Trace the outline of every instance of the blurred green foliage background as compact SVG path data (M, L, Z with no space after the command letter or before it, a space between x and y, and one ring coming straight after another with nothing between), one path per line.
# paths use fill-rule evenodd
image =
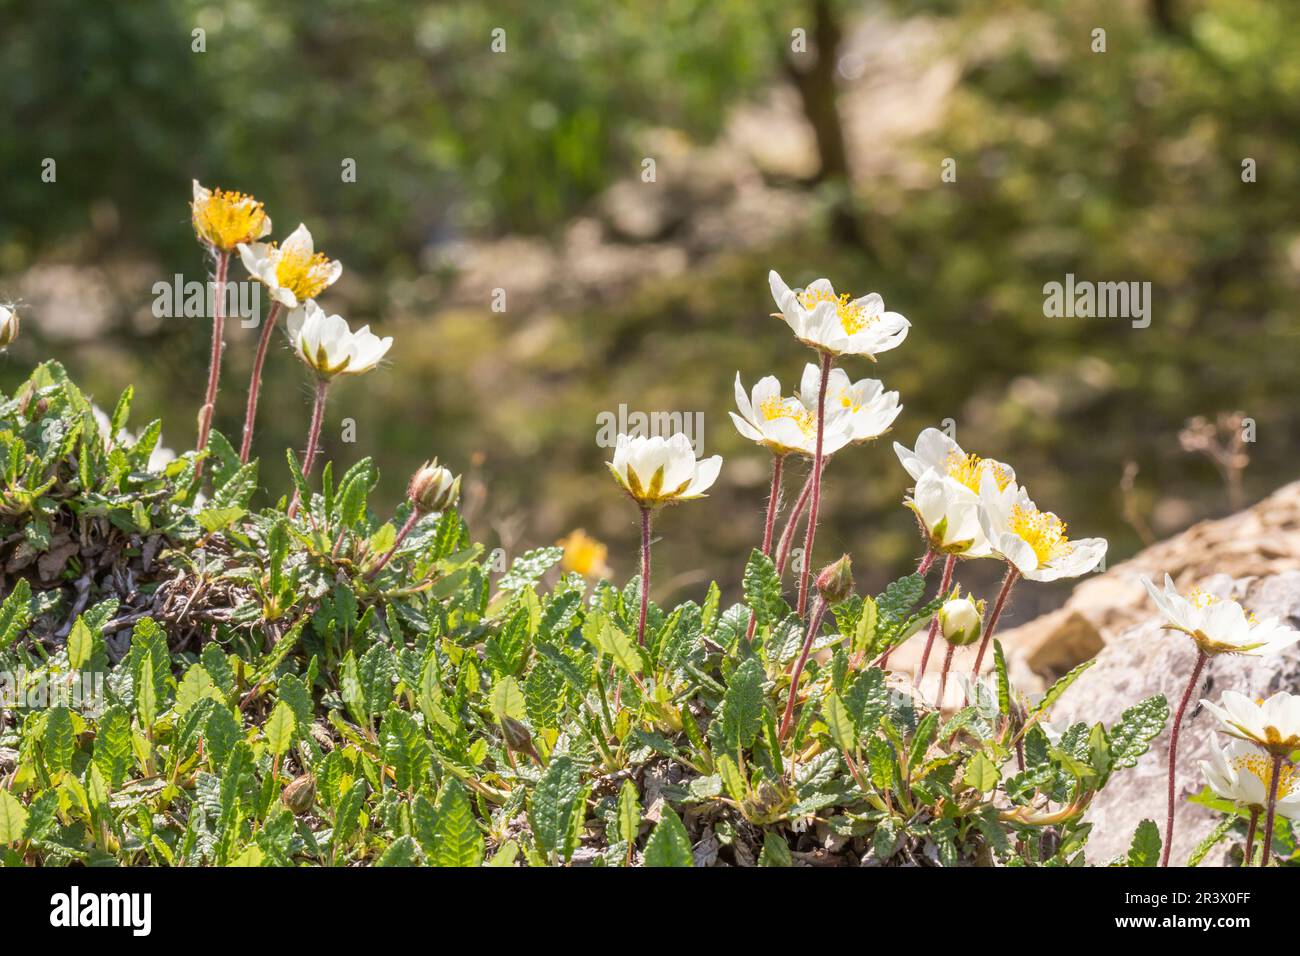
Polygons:
M711 499L666 513L659 522L657 599L718 579L733 588L761 529L768 461L736 435L726 416L737 369L747 383L771 372L793 387L808 355L770 314L769 267L800 285L821 274L858 294L875 289L914 323L904 347L848 369L899 390L906 408L893 436L910 443L921 428L951 419L965 447L1011 461L1042 506L1058 511L1080 535L1110 536L1113 561L1230 503L1213 462L1183 449L1178 435L1189 417L1238 410L1255 422L1243 498L1252 501L1294 476L1300 251L1300 8L1290 0L1002 0L865 3L836 0L574 0L431 4L390 0L150 0L89 4L74 0L0 0L0 113L9 123L0 141L0 299L19 303L24 336L0 361L0 384L11 389L40 357L58 357L105 404L135 382L138 414L166 418L165 442L185 448L201 398L209 329L205 320L153 318L153 283L206 275L188 223L189 179L250 192L266 202L280 239L302 220L346 272L321 305L397 338L390 367L335 390L325 448L337 460L376 455L394 504L412 468L434 453L467 472L469 516L479 535L512 555L581 527L608 543L617 576L634 573L635 516L603 469L595 417L618 408L703 412L705 450L728 458ZM832 462L817 561L850 551L864 587L878 586L918 556L902 471L885 441ZM305 376L282 349L269 362L257 445L268 487L284 487L282 448L301 442L309 408ZM1139 330L1123 319L1044 318L1043 286L1070 273L1082 280L1152 282L1152 325ZM217 428L237 434L255 329L230 331ZM1020 599L1021 616L1060 597L1047 587ZM356 420L356 443L343 442L344 419Z

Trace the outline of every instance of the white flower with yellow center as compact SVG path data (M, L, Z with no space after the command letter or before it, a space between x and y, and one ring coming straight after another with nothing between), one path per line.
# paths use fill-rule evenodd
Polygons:
M1024 488L1012 482L1004 484L996 473L986 470L981 475L979 516L982 529L994 553L1003 557L1025 578L1037 581L1049 581L1081 575L1095 568L1105 556L1108 544L1102 537L1071 541L1068 537L1066 523L1053 513L1039 510Z
M1224 691L1218 704L1202 699L1201 703L1219 720L1223 732L1262 748L1275 756L1288 756L1293 750L1300 749L1300 697L1281 691L1264 700L1254 700L1235 691Z
M607 464L618 483L642 508L652 508L678 501L702 497L717 479L722 463L721 455L697 460L691 441L685 434L678 432L668 439L660 437L631 437L622 433L618 434L613 460Z
M0 349L7 348L17 338L19 331L19 317L10 307L0 306Z
M1266 808L1273 775L1273 761L1255 746L1242 740L1231 740L1226 748L1220 748L1216 741L1211 741L1210 760L1200 762L1200 767L1210 788L1220 797L1256 810ZM1294 766L1288 763L1279 768L1276 813L1290 819L1300 817L1300 779L1296 775Z
M978 496L963 484L950 476L933 471L925 471L918 480L912 494L904 503L915 513L931 551L968 558L990 557L992 553L979 521L980 502Z
M232 252L242 244L254 242L270 233L272 224L261 203L250 196L237 192L205 188L195 179L192 184L193 198L191 205L193 227L198 238L203 242L223 252Z
M863 355L874 362L877 354L898 347L906 337L910 324L900 313L885 311L882 297L875 292L854 300L847 294L836 294L830 282L822 277L801 290L791 290L774 270L768 275L771 292L780 311L778 315L786 321L800 342L823 353L834 355Z
M323 377L361 374L376 367L390 348L394 339L390 337L380 338L371 333L367 325L352 333L347 322L339 315L328 315L313 301L308 301L305 306L290 313L287 323L287 330L292 347L301 359Z
M837 427L847 430L849 444L859 444L876 439L888 431L902 410L897 391L885 392L881 381L865 378L853 383L843 369L833 368L827 379L826 410L828 425L834 419ZM800 399L804 406L810 409L815 419L820 383L820 369L816 363L807 363L801 380Z
M239 249L242 261L250 273L267 287L273 299L292 309L317 296L338 279L342 271L341 263L315 251L311 232L301 223L281 245L270 243L240 244Z
M1168 621L1165 628L1183 632L1192 638L1205 654L1233 653L1260 656L1277 652L1300 640L1300 632L1281 623L1276 616L1260 620L1239 604L1197 588L1185 596L1178 593L1171 578L1166 574L1164 591L1159 591L1148 578L1143 576L1142 581L1148 592Z
M979 495L983 476L986 472L992 475L999 489L1005 489L1014 482L1015 472L1010 466L997 460L966 453L956 441L938 429L926 428L919 435L913 450L895 441L893 447L903 467L914 480L919 480L928 470L951 478L975 495Z
M767 448L777 455L797 454L806 457L814 457L817 431L816 410L817 397L814 390L811 408L803 396L782 396L778 380L772 376L765 377L756 384L750 394L746 395L738 372L735 385L735 395L739 413L729 413L737 429L745 437ZM830 401L823 440L823 455L831 455L850 442L847 417L830 415Z

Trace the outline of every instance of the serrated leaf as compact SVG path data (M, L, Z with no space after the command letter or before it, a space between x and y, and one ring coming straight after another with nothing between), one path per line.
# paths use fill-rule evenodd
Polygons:
M1131 867L1154 867L1159 865L1162 846L1161 836L1155 823L1149 819L1143 819L1137 827L1127 857L1127 865Z
M94 647L94 636L83 617L79 615L76 619L67 639L67 648L70 666L74 671L80 670L90 662Z
M982 750L976 752L973 758L968 762L963 780L966 785L982 793L986 793L995 789L1000 781L1000 773L998 768Z
M761 727L764 702L762 691L764 672L761 663L755 658L749 658L733 673L721 706L721 718L724 739L730 744L744 748L751 747Z
M490 700L490 709L498 724L506 717L519 721L525 720L527 716L527 706L524 693L516 679L508 676L498 680L493 688Z
M746 604L755 615L760 628L770 626L790 611L783 598L780 579L777 575L772 559L754 548L746 565L743 577L743 585Z
M30 619L30 608L31 592L30 585L25 578L19 578L14 586L13 590L0 605L0 650L4 649L14 642L26 628Z
M16 842L24 838L28 817L28 811L16 797L7 789L0 787L0 845L5 845Z
M643 857L643 865L647 867L692 867L693 863L691 843L684 825L673 809L664 805L661 818L648 840Z
M619 794L618 805L618 835L620 840L630 845L636 841L641 821L641 807L639 802L637 789L631 780L625 780Z
M285 701L281 700L276 704L267 720L264 730L268 747L274 756L282 756L287 752L293 741L296 724L296 719L291 708Z
M1053 683L1040 700L1029 710L1029 716L1047 713L1064 692L1087 670L1094 664L1097 659L1093 658L1078 665Z
M484 853L484 840L474 817L467 793L460 782L451 777L444 787L436 805L422 794L417 796L413 806L413 819L416 836L424 850L430 865L437 867L476 867L482 864Z
M576 814L585 815L585 807L579 807L582 791L579 769L569 756L559 756L554 758L540 779L530 798L528 816L538 846L544 853L557 855L566 862L574 849L570 839Z
M822 708L830 736L840 750L852 753L856 748L856 736L853 719L839 695L832 692L824 699Z
M1146 752L1152 739L1160 735L1169 717L1169 706L1163 695L1157 695L1140 702L1122 713L1118 721L1109 730L1112 769L1127 768L1135 766L1140 756Z

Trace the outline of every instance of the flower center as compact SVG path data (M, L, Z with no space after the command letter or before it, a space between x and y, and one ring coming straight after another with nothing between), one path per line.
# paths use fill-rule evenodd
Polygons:
M837 295L826 290L807 289L798 294L798 299L803 308L810 311L822 302L830 302L835 305L837 317L845 333L851 335L861 331L876 322L877 316L867 316L863 307L853 301L847 293Z
M193 220L196 231L205 239L222 249L233 249L239 244L253 241L261 235L266 216L263 205L250 196L238 192L215 189L207 199L193 204Z
M330 283L330 261L324 253L309 254L297 249L282 250L275 269L276 279L279 286L292 292L300 302L313 298Z
M1033 506L1016 505L1011 511L1010 528L1014 533L1029 544L1037 557L1040 566L1049 563L1052 559L1069 553L1073 547L1066 534L1067 525L1052 512L1042 512Z
M1232 765L1236 771L1248 770L1262 782L1266 792L1272 787L1272 759L1262 754L1249 754L1234 758ZM1278 788L1277 795L1280 799L1290 794L1297 783L1294 764L1285 763L1280 768L1278 776Z
M784 418L790 418L805 434L809 434L815 429L816 419L815 413L805 408L801 402L793 398L781 398L777 396L771 396L760 403L759 410L766 421L771 421Z
M1012 475L1009 469L1001 463L990 459L984 459L974 454L962 456L953 451L946 461L946 474L976 493L979 492L983 476L987 473L992 475L999 491L1004 490L1010 482Z

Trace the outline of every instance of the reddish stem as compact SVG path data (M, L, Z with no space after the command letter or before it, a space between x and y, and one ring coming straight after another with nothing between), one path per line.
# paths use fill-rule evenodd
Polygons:
M833 355L824 352L821 362L817 415L817 433L813 471L814 484L812 490L805 542L797 609L797 613L802 616L806 608L813 550L819 514L825 425L825 405L829 374L833 361Z
M1254 844L1260 812L1260 808L1256 806L1252 806L1251 813L1246 838L1243 867L1249 867L1252 859Z
M1020 575L1017 569L1012 565L1008 563L1008 569L1000 589L979 647L973 670L974 678L978 680L984 655L990 643L1013 586L1019 579Z
M313 411L309 431L308 443L304 455L302 470L305 479L310 477L319 448L319 439L323 423L323 416L329 383L328 379L322 377L317 379ZM300 502L300 493L296 490L288 511L288 517L295 518Z
M1168 866L1172 845L1175 811L1175 798L1176 759L1182 721L1189 702L1196 688L1199 684L1201 674L1208 656L1202 651L1198 651L1196 664L1175 716L1172 728L1168 762L1167 805L1167 815L1161 861L1162 868Z
M784 455L776 455L773 459L772 476L765 521L762 551L763 556L770 556L776 513L781 487L781 482L784 459ZM756 628L756 613L751 611L746 637L746 641L752 641Z
M924 677L932 647L937 636L939 628L939 617L937 611L931 620L926 643L923 651L917 676L917 684L919 685ZM938 596L941 599L945 598L950 589L957 559L956 555L948 555L945 561Z
M264 364L268 349L272 330L276 323L281 306L281 302L273 301L260 335L251 374L240 453L241 463L247 463L250 453Z
M937 701L936 702L936 707L942 710L947 680L956 647L957 646L949 642L942 667Z
M641 571L640 594L640 607L638 631L638 642L644 647L651 571L650 550L651 509L644 507L641 510Z
M1273 754L1269 794L1265 820L1265 831L1260 867L1266 867L1270 865L1275 813L1283 754Z
M778 578L782 577L787 564L790 551L798 522L806 506L812 491L813 477L811 471L791 512L785 528L779 540L777 548L776 567Z
M388 563L419 520L421 515L418 509L413 508L407 519L398 533L392 546L383 556L374 567L369 570L365 577L366 581L373 579Z
M206 447L211 428L218 391L222 357L224 346L224 289L226 282L230 253L220 249L216 254L216 266L214 282L213 331L208 380L204 404L200 411L196 450L201 451ZM201 474L202 462L198 463L195 471Z
M826 608L826 603L819 594L813 606L805 639L801 652L792 673L789 697L778 735L779 740L784 740L789 731L798 694L799 681L815 638L819 631Z

